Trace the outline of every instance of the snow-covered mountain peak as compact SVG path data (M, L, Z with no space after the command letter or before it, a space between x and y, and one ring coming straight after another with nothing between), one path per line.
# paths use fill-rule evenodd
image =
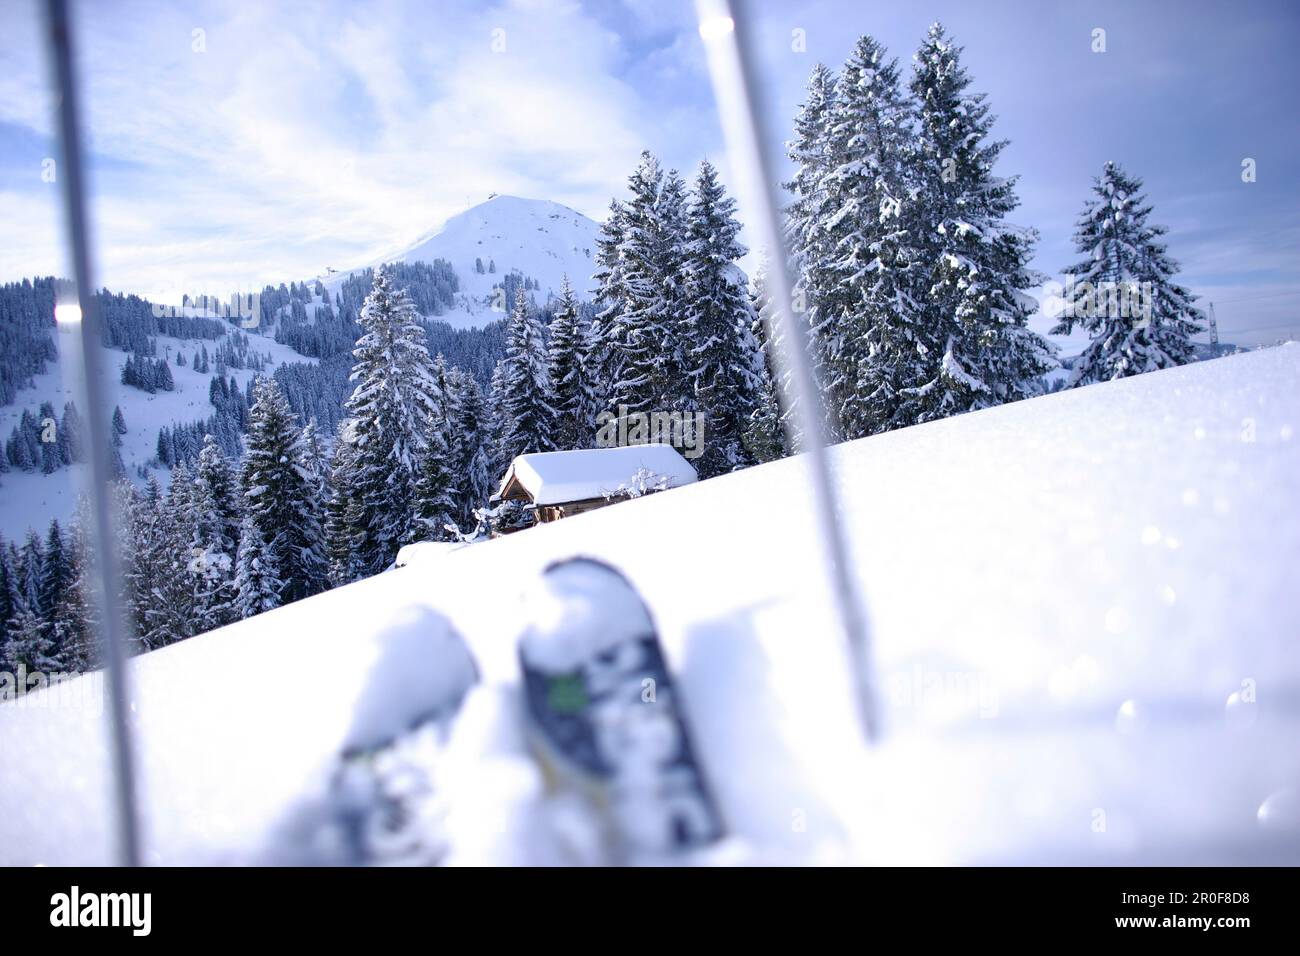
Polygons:
M589 298L599 224L569 207L551 201L496 194L483 202L455 215L411 244L368 265L396 261L410 262L443 259L450 262L458 275L462 315L441 316L454 324L477 325L501 316L490 309L493 290L509 272L516 272L539 282L535 295L540 302L559 294L562 276L566 274L580 298ZM348 273L335 273L325 284L337 285Z

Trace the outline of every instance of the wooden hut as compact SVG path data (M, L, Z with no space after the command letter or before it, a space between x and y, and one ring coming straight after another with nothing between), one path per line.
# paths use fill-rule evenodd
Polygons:
M662 444L642 445L527 454L515 457L503 478L491 504L514 501L528 505L538 522L547 522L574 515L646 493L676 487L698 481L694 469L674 447Z

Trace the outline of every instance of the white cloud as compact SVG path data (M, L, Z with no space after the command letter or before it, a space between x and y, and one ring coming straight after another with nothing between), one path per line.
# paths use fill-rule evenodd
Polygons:
M178 273L194 288L246 288L369 260L406 243L460 209L494 191L556 199L598 218L632 169L641 148L677 147L677 128L708 129L698 110L669 111L657 88L619 78L636 58L619 35L566 0L509 0L486 8L469 0L430 4L397 0L360 7L343 1L329 5L106 3L79 5L77 26L91 150L100 283L142 293L172 284ZM36 5L29 2L14 9L15 28L0 41L0 121L49 137L50 128ZM53 271L62 227L32 182L11 187L22 200L0 223L3 278ZM716 145L692 135L692 156ZM504 30L505 52L493 52L494 30ZM195 29L203 30L204 53L192 49Z

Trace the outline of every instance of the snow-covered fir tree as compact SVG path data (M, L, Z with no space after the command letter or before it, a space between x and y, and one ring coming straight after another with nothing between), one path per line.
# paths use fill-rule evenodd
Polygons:
M810 74L806 97L795 116L794 137L788 145L788 156L795 166L795 173L785 187L792 197L785 211L787 242L794 270L792 320L800 322L811 346L809 352L818 380L823 377L825 358L820 347L823 339L810 333L824 314L816 287L830 281L823 264L831 260L834 253L822 225L826 217L826 179L833 170L830 138L832 113L836 96L834 74L823 64L817 63ZM762 250L766 257L772 250Z
M328 562L313 481L306 468L298 424L275 379L259 379L255 384L241 481L246 515L272 553L283 587L279 603L289 603L321 591L327 584Z
M506 356L503 364L502 405L506 420L506 429L503 441L506 459L522 454L555 450L556 417L543 324L538 314L530 308L525 291L520 286L508 323Z
M212 435L207 435L198 461L194 481L194 524L191 542L191 570L196 580L196 632L211 630L234 621L234 566L242 517L240 486L234 469Z
M413 502L417 539L438 541L453 540L457 523L457 495L451 457L445 453L426 451L421 458Z
M112 443L120 448L122 435L127 434L127 427L120 406L115 406L111 422Z
M51 655L55 651L54 642L41 612L41 574L45 558L39 538L34 531L29 531L21 551L10 551L9 572L12 577L8 598L9 614L3 645L4 668L11 672L21 666L30 671L55 672L60 670L60 661Z
M455 467L461 456L462 437L455 427L459 412L457 405L458 400L443 356L439 353L434 364L434 408L427 427L425 447L421 453L413 503L417 539L450 540L454 534L450 527L456 525L459 476Z
M334 586L342 586L364 575L360 561L364 539L363 513L360 499L349 482L359 472L357 448L354 437L356 420L346 419L338 425L338 434L330 464L329 494L325 508L326 518L324 527L331 582Z
M455 516L456 523L461 529L470 530L475 526L475 510L484 506L495 489L495 481L498 476L493 472L489 411L481 390L474 378L454 367L448 376L455 399L454 405L456 417L454 429L458 437L455 473L458 477Z
M815 190L817 213L804 230L805 251L800 255L801 286L806 293L833 436L854 439L892 426L898 390L916 382L917 330L922 321L912 294L912 274L917 259L907 224L908 200L907 167L911 129L897 63L873 37L862 36L842 69L826 118L827 170Z
M0 663L5 659L3 649L7 639L9 625L21 607L22 602L16 569L17 555L0 535Z
M164 495L155 477L151 476L143 493L135 498L130 511L131 554L127 577L136 638L143 649L154 650L194 635L196 619L194 612L197 588L191 566L191 500L192 484L187 467L182 463L173 471L171 493Z
M108 450L108 466L110 477L115 481L125 480L127 477L126 467L121 455L120 447L111 444Z
M57 440L59 451L63 464L68 465L85 461L86 440L84 434L84 425L74 402L66 402L64 408L63 415L57 430Z
M1067 280L1062 313L1053 334L1069 334L1077 326L1091 333L1091 341L1074 364L1069 385L1079 385L1119 378L1189 363L1195 359L1191 337L1203 330L1204 314L1192 305L1196 297L1173 280L1180 267L1168 254L1162 238L1168 229L1148 222L1152 209L1142 192L1143 182L1114 163L1108 162L1094 184L1094 197L1087 202L1074 234L1077 251L1087 257L1066 269Z
M199 457L194 476L197 526L196 543L205 547L210 546L232 556L237 548L239 531L242 522L241 491L235 468L221 450L214 437L210 435L205 437L203 449Z
M162 494L156 475L149 474L143 489L136 491L129 481L118 484L125 533L121 544L121 556L124 579L124 603L131 625L131 640L134 650L143 647L144 615L151 598L154 568L146 559L150 551L149 538L153 523L156 519L157 503Z
M39 613L47 620L52 618L54 610L62 603L73 578L73 571L68 553L65 546L64 535L58 521L53 519L48 530L41 560L39 591Z
M563 275L560 298L550 325L549 362L554 391L553 405L556 412L555 445L560 449L588 448L594 439L597 404L597 382L593 365L595 349L591 328L581 315L577 299L571 287L568 276Z
M505 405L506 385L506 369L505 360L496 362L485 398L485 405L487 429L485 448L489 462L489 474L494 481L504 473L510 462L507 450L506 439L509 428L509 413Z
M303 468L315 501L318 502L318 509L323 509L329 497L329 465L326 445L320 434L318 421L314 417L309 419L301 432L299 442L302 453Z
M98 622L91 599L91 572L86 528L92 519L89 502L83 498L79 503L65 541L69 572L68 585L50 614L50 625L54 642L59 649L61 663L67 671L84 671L99 665L99 653L96 640Z
M689 204L684 276L685 373L693 388L696 408L704 414L704 452L695 464L701 477L708 477L754 463L742 439L759 398L759 381L755 374L758 347L751 330L755 318L744 276L736 262L748 252L736 239L741 226L735 217L735 201L726 195L713 166L706 161L701 164Z
M759 382L758 393L744 436L744 442L749 454L755 461L763 463L785 457L788 453L786 434L786 419L782 412L779 389L779 361L774 353L780 344L770 340L769 334L773 305L767 290L767 271L769 264L766 258L759 264L751 284L751 306L754 316L751 330L759 350L759 360L755 372Z
M10 622L4 646L5 669L12 671L24 666L28 671L55 672L61 671L61 663L50 655L53 645L48 629L37 610L25 603L20 606Z
M1039 303L1025 292L1045 279L1028 267L1037 232L1009 224L1004 218L1018 206L1015 177L995 177L993 167L1006 142L989 139L994 120L984 95L968 92L971 80L961 63L961 51L936 22L916 55L911 88L917 112L916 203L912 222L923 257L923 323L906 336L927 347L925 379L902 391L907 397L887 425L910 424L1016 400L1041 391L1040 377L1055 365L1051 345L1027 327L1027 320Z
M276 555L281 549L275 540L267 541L251 513L245 517L241 527L239 547L236 564L234 609L237 617L243 619L282 606L281 596L286 590L286 585L280 576L280 570Z
M18 555L17 570L21 595L23 604L39 616L41 609L40 601L41 575L44 562L43 548L39 537L35 531L29 529Z
M353 517L351 526L335 529L355 552L348 562L362 575L381 572L392 561L401 545L423 536L414 511L417 480L428 443L429 428L437 410L437 389L433 362L426 347L424 329L406 292L396 287L387 266L375 271L373 286L360 312L363 335L356 343L351 380L357 384L345 407L354 422L344 435L354 447L337 461L348 465L346 472L335 468L337 487Z
M617 378L607 385L609 407L626 406L631 413L682 408L689 404L689 388L682 377L684 336L683 321L684 278L683 271L686 241L685 186L675 171L664 172L657 158L645 151L629 182L630 198L619 206L619 218L603 241L618 235L617 269L602 268L601 302L617 302L617 307L602 324L602 347L608 353L607 366L616 370Z
M597 408L609 408L613 384L622 379L622 350L617 347L620 328L618 320L628 296L619 251L625 236L625 207L617 198L610 202L609 212L597 235L595 259L597 270L591 279L597 284L593 294L596 310L592 323L593 352L590 360L595 379Z

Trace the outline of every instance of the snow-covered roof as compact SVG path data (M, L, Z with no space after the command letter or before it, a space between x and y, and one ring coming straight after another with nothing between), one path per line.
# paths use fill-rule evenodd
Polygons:
M601 498L633 483L639 472L650 472L657 478L666 479L665 489L694 483L698 478L693 468L677 450L666 444L643 445L525 454L515 458L499 486L498 496L504 496L513 479L539 505L552 505Z

